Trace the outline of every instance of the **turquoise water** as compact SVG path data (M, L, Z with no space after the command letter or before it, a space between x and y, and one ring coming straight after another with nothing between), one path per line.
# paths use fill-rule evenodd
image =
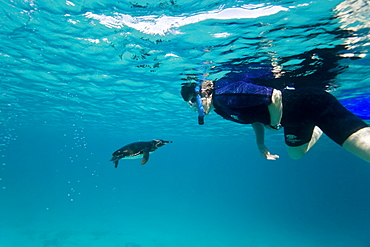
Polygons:
M370 247L370 165L343 150L325 136L302 160L295 161L288 158L283 142L282 132L267 133L267 142L271 152L281 155L278 161L266 161L261 158L254 143L252 128L226 121L213 113L206 117L204 126L198 126L195 113L182 101L179 91L181 83L197 77L206 61L211 63L209 79L216 79L231 71L241 71L251 63L268 63L275 67L275 87L308 85L328 89L342 101L369 94L369 28L370 2L357 0L307 1L193 1L189 0L151 1L59 1L7 0L0 3L2 14L0 41L1 81L0 114L0 247L69 247L78 246L101 247L264 247ZM152 153L148 163L142 167L139 160L122 160L117 170L109 160L114 151L130 142L158 139L174 141Z

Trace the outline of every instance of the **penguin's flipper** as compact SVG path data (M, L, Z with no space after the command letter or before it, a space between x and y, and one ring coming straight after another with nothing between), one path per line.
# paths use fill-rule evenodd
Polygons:
M119 160L118 159L114 161L115 167L116 168L118 168L118 164Z
M143 157L141 163L142 165L146 164L149 158L149 149L148 151L147 149L143 151Z

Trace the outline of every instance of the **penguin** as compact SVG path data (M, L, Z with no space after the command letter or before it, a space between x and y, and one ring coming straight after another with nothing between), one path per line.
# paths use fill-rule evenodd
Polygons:
M145 142L136 142L128 144L114 152L110 161L112 161L115 165L115 169L116 167L117 169L119 160L126 157L131 158L142 158L141 164L143 165L146 164L149 158L149 153L154 151L158 148L163 146L168 143L172 143L172 141L167 141L156 139L151 141Z

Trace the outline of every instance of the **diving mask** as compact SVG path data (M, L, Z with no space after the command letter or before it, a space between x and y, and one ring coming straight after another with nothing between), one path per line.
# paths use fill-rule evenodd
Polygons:
M212 81L205 81L200 85L196 83L184 83L181 92L183 98L189 105L193 110L198 112L198 124L203 126L204 122L204 116L208 114L212 107L212 97L213 85Z
M200 88L198 84L194 89L196 94L196 99L198 114L198 123L199 125L203 125L204 123L204 114L205 116L204 108L202 103L202 99L200 93Z

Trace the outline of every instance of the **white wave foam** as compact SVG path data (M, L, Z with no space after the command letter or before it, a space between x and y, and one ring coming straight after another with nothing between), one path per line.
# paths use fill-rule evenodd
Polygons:
M120 28L127 26L147 34L160 35L165 35L169 33L174 34L177 32L173 29L183 26L200 22L205 20L214 19L223 20L240 19L255 18L272 15L282 11L287 11L290 9L280 6L264 6L263 4L255 5L248 4L241 7L233 8L219 9L200 13L189 16L168 16L164 15L160 16L156 16L152 15L148 16L135 17L125 14L117 13L113 16L109 16L102 14L95 14L91 12L84 13L84 16L88 18L98 20L103 25L110 28Z

